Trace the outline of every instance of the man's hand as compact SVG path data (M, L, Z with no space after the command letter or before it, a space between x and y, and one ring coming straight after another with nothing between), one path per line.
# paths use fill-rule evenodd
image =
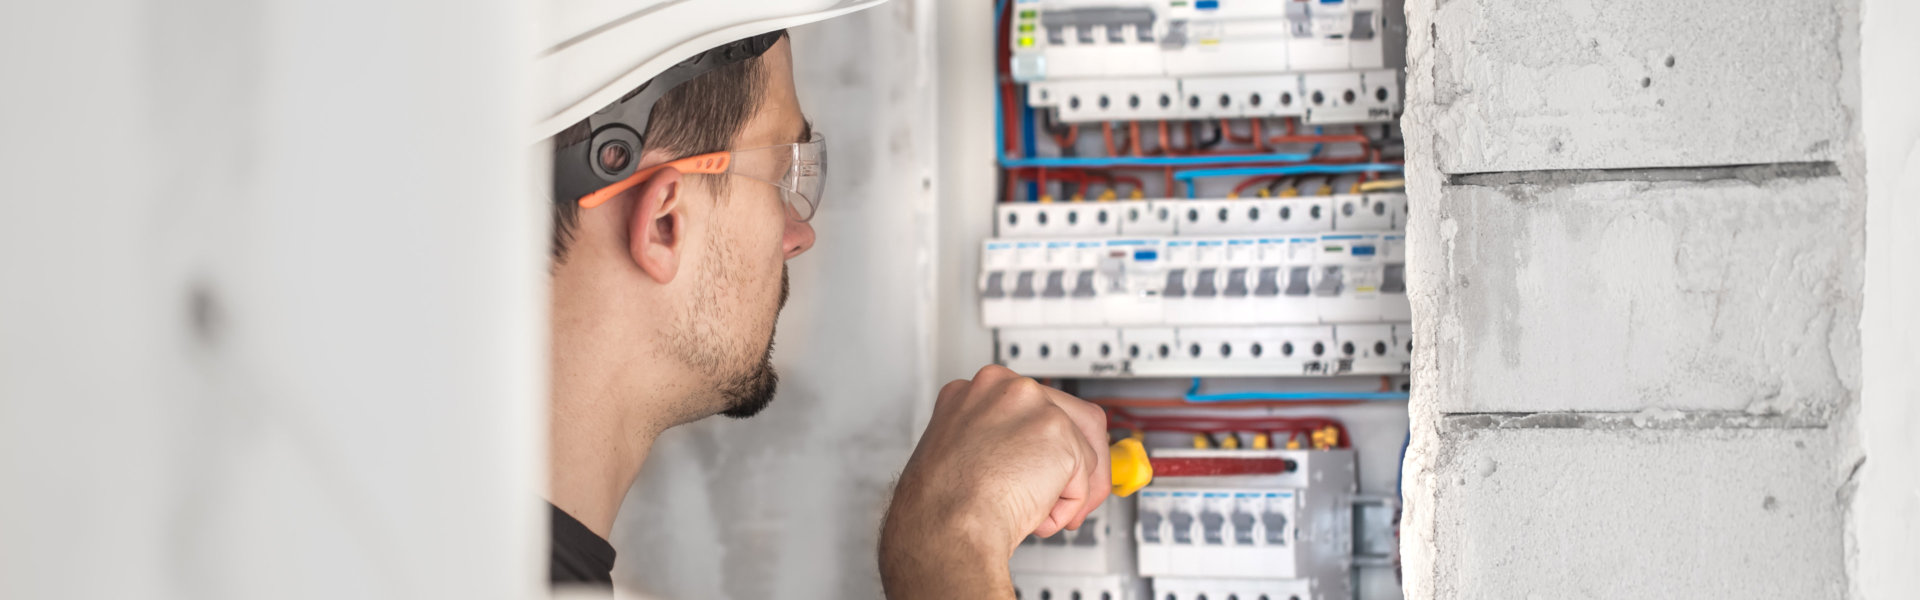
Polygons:
M927 428L899 480L882 532L880 548L881 575L890 599L949 598L1013 598L1006 564L1015 548L1029 533L1047 537L1066 529L1076 529L1111 491L1105 414L1100 408L997 366L987 366L970 381L956 380L942 388Z

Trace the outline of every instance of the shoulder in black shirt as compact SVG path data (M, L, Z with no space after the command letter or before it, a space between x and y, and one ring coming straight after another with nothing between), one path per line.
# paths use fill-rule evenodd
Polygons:
M585 585L612 588L611 570L616 557L615 550L607 540L603 539L563 510L549 503L551 510L551 536L550 581L552 585Z

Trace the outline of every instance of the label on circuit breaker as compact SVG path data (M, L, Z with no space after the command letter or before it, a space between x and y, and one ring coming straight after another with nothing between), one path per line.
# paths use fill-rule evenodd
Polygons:
M1105 241L1099 260L1099 272L1106 286L1098 310L1100 317L1109 325L1157 324L1162 322L1164 310L1161 294L1162 272L1162 247L1159 239L1118 239Z
M1381 317L1381 307L1378 301L1380 287L1384 278L1384 269L1379 259L1381 234L1328 234L1320 236L1320 253L1313 272L1312 290L1322 322L1339 323L1378 321Z

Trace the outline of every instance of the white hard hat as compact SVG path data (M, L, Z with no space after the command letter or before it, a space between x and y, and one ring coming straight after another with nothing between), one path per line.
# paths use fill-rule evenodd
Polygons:
M539 118L532 133L533 142L546 139L602 109L674 65L710 49L753 36L830 18L876 5L886 0L549 0L534 73L541 91L535 93Z

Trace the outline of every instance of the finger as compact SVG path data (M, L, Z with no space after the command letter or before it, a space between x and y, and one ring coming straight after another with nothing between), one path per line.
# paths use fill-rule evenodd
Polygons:
M1006 367L996 364L989 364L978 370L972 380L974 384L989 385L1005 380L1022 378L1019 375Z
M943 403L949 403L963 396L969 391L971 384L968 380L959 379L955 379L944 385L939 391L936 397L936 405Z
M1071 418L1083 436L1089 456L1086 466L1089 476L1086 482L1085 494L1086 502L1076 521L1081 520L1105 501L1110 494L1112 484L1106 414L1099 406L1079 399L1063 392L1049 388L1049 398Z
M1084 518L1087 499L1086 486L1091 474L1086 465L1090 464L1092 458L1084 447L1085 443L1077 439L1066 440L1066 446L1074 457L1070 475L1064 483L1054 504L1050 509L1046 523L1056 531L1060 529L1078 529Z
M1082 505L1068 529L1077 530L1088 516L1105 500L1111 489L1111 473L1107 458L1107 445L1082 441L1083 451L1087 454L1084 463L1088 466L1082 471L1086 474L1081 484Z

